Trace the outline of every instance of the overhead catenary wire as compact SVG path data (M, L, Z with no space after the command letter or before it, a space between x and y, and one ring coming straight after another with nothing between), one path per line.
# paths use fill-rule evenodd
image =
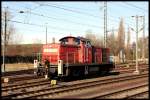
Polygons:
M52 17L41 14L33 12L30 11L30 14L31 14L43 17L55 20L58 20L71 23L78 25L84 25L90 27L98 28L102 28L102 27L94 25L82 23L72 21L64 19L60 18L62 19L58 18ZM13 9L11 7L11 10L15 10L19 12L19 10ZM28 11L24 11L25 13L29 13Z
M24 24L29 25L41 27L44 27L44 25L40 25L31 23L27 23L14 20L8 20L8 21L16 23Z
M14 20L8 20L8 21L16 23L24 24L29 25L41 27L45 27L45 25L41 25L32 23L26 23ZM58 27L48 25L48 27L52 27L50 28L61 30L66 30L64 31L69 30L78 32L82 32L79 30L71 29L65 28L67 29Z
M27 23L18 21L12 20L7 20L9 21L17 23L29 25L41 27L45 27L42 25L30 23ZM67 27L67 29L58 28L61 29L59 30L66 30L64 31L69 30ZM59 29L57 28L59 27L57 27L49 26L55 28L55 29ZM78 32L80 32L79 30ZM14 10L14 9L13 8L13 10ZM35 13L34 12L34 14L35 14ZM71 29L70 28L70 30L71 30ZM77 30L76 29L76 31L77 31Z
M61 9L66 11L69 11L69 12L74 12L74 13L82 14L82 15L88 15L88 16L94 17L99 19L100 16L97 16L92 14L86 13L86 12L82 12L77 10L72 10L72 9L69 9L64 7L61 7L53 4L40 4L44 6L54 7L55 8ZM36 3L36 4L39 4L39 3ZM35 2L34 2L35 3Z
M61 9L63 8L59 7L59 5L55 4L51 5L47 4L43 4L43 5L54 6ZM68 9L73 7L69 7L66 9L70 11L72 9ZM117 21L116 20L119 21L116 19L112 20L114 19L110 19L113 21ZM79 12L84 14L86 12ZM130 24L128 23L124 23L128 25ZM65 6L63 5L63 7L67 7ZM98 15L97 17L99 17ZM120 19L119 17L118 19ZM95 15L94 14L94 16L95 16ZM110 16L109 15L109 17L110 17ZM112 17L112 16L111 15L111 17Z
M31 14L43 17L48 18L55 20L58 20L72 23L79 25L85 25L89 27L100 28L104 28L99 26L87 24L81 23L76 22L64 19L56 18L48 16L41 14L33 12L30 11L30 15ZM113 20L110 16L109 19L110 20L116 22L117 20L119 23L119 18L118 20L113 18ZM18 11L18 12L20 11L15 9L9 8L12 10ZM129 25L130 24L125 22L125 24ZM43 4L38 4L41 6ZM29 13L27 10L26 13ZM110 18L111 18L112 19L110 19Z
M17 23L29 25L41 27L45 27L46 26L42 25L31 23L20 22L20 21L9 20L9 21ZM51 27L54 29L65 30L66 32L66 30L70 30L73 31L70 29L63 29L65 28L62 29L62 28L50 26ZM75 31L77 31L76 29ZM80 32L79 30L78 32Z
M125 2L121 2L123 3L130 6L144 11L149 11L145 9L144 9L133 4L132 4Z
M123 8L129 8L130 9L130 11L133 11L134 10L129 7L129 6L132 6L132 8L136 8L134 7L135 5L126 2L120 2L122 5L121 7L123 7ZM115 21L116 20L116 21L119 20L120 18L114 19L114 18L116 18L115 16L109 15L110 18L113 17L113 20L112 21ZM141 12L143 10L148 11L144 9L137 6L136 6L137 9L141 9ZM129 25L134 22L128 22L129 23L125 22L126 25ZM124 16L124 18L126 18L129 17L130 18L130 16ZM111 5L109 7L111 7ZM128 6L126 6L127 4ZM109 2L108 2L109 5ZM126 4L125 3L126 3ZM125 5L124 5L125 4ZM128 4L129 4L129 5Z
M60 7L57 5L56 4L54 5L50 4L52 5L48 4L40 4L43 5L53 7L65 10L73 12L87 15L91 16L91 14L88 14L84 12L80 12L69 9L69 7L67 8L63 8L66 6ZM92 16L100 18L99 17L101 16L97 16L93 15ZM111 20L116 22L116 20L111 19ZM128 23L125 24L130 25ZM118 19L117 21L119 22Z
M43 5L39 5L35 7L30 9L30 10L34 10L42 6Z
M85 25L90 27L94 27L94 28L101 28L99 26L96 26L96 25L89 25L90 24L78 23L78 22L70 21L65 19L60 19L58 18L58 19L57 18L51 18L51 19L54 19L54 20L61 20L67 22L73 23L78 25ZM108 19L115 22L117 21L119 22L119 19L117 18L117 19L115 19L110 16L109 17ZM32 14L34 13L34 15L41 16L41 17L45 17L45 18L47 17L48 18L49 17L50 18L50 16L46 16L44 15L44 16L42 15L42 16L40 14L37 15L38 14L33 12ZM36 6L39 7L39 6L45 6L45 4L39 4L39 3L36 3L36 4L38 4L39 6ZM73 11L71 9L68 9L69 7L67 8L67 10L66 9L65 10L68 11L68 10L72 12L74 12L74 10ZM57 4L58 7L57 8L59 8L59 9L63 9L59 7ZM76 13L82 13L82 12L76 12ZM129 24L125 22L125 24L130 25ZM65 8L65 6L62 7ZM87 15L87 16L90 16L90 15ZM86 14L83 14L86 15ZM49 4L48 5L49 6ZM55 7L56 8L56 6ZM35 2L34 2L35 3ZM47 5L47 4L46 4ZM55 4L56 5L56 4ZM35 7L36 8L36 7ZM76 10L75 11L76 11ZM84 12L83 13L84 13ZM97 16L98 17L98 16ZM118 19L118 20L117 19Z
M25 23L20 21L12 20L7 20L14 23L24 24L34 26L43 27L44 29L45 26L46 25L42 25L31 23ZM67 31L67 29L62 29L57 27L49 26L54 28L52 28L52 29L56 28L60 30L64 30ZM59 33L57 32L49 32L52 33ZM46 32L44 30L42 31L39 32ZM35 31L33 30L29 30L30 31ZM26 27L27 31L28 29ZM79 32L80 32L82 31L77 31ZM78 30L74 30L76 31ZM70 28L70 30L71 30L71 29ZM36 31L37 31L37 30L36 29Z
M85 8L82 8L69 6L67 5L68 6L64 5L60 4L62 5L54 3L53 2L54 5L61 6L73 9L77 9L85 11L85 10L88 11L94 11L96 9L92 9L90 8L91 9L87 8L89 9Z
M40 32L41 34L41 32L45 33L45 30L38 30L31 28L33 29L30 29L26 27L20 27L22 28L18 28L18 30L23 30L35 32ZM50 30L47 32L52 33L59 33L59 31L50 31ZM16 23L18 22L13 22Z
M56 20L58 20L72 23L79 25L85 25L90 27L99 28L100 28L100 26L92 25L81 23L71 21L64 19L60 19L48 16L45 16L45 15L32 12L29 13L39 16L50 18Z
M41 4L41 5L45 6L43 5L53 7L60 9L63 9L64 10L73 12L87 15L91 16L91 14L88 14L84 12L79 12L69 9L69 6L68 8L64 8L65 6L64 7L60 7L57 5L56 4L54 5L50 4L52 5L48 4ZM119 22L117 19L109 19L111 20L115 22L116 22L116 20ZM92 16L96 17L100 17L98 16L92 15ZM130 24L126 23L124 23L128 25Z

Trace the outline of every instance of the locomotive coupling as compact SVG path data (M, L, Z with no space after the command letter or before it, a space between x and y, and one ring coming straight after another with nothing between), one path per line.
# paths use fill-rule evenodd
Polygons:
M57 84L57 80L51 80L51 86L53 86Z

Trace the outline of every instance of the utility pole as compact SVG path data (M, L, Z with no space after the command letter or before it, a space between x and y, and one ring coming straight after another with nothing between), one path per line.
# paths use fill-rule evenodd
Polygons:
M104 4L104 46L106 49L107 45L107 1L105 1Z
M46 45L47 43L47 22L46 24Z
M136 14L136 71L134 72L139 73L138 64L138 16Z
M134 16L131 16L136 18L136 69L134 73L139 74L138 61L138 18L143 16L139 16L138 15Z
M142 57L145 62L145 44L144 46L145 42L145 16L143 16L143 46Z
M3 70L5 73L5 50L6 42L6 38L7 26L7 9L5 9L4 15L5 19L4 26L5 30L4 28L4 32L3 45Z

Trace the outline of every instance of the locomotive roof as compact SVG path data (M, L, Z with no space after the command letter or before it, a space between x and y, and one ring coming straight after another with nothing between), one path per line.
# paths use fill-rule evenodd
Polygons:
M79 37L67 36L62 38L58 41L61 41L68 38L73 38L78 39L82 41L91 41L89 39L81 37L77 36Z
M83 37L78 36L77 38L81 40L82 41L89 41L91 40Z
M62 38L58 41L61 41L67 38L77 38L72 36L71 36L67 36Z

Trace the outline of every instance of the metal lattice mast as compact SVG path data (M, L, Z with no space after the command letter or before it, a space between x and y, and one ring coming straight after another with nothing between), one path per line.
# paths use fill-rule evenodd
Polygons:
M136 68L135 73L139 73L138 62L138 31L139 33L138 26L138 18L143 17L141 16L135 15L137 16L131 16L136 18Z
M139 72L138 65L138 16L136 14L136 71Z
M6 44L6 40L7 26L7 9L8 9L7 7L4 13L5 20L4 25L5 25L4 28L5 28L4 30L4 34L3 37L4 35L3 42L3 70L5 73L5 50Z
M145 58L145 44L144 46L145 42L145 16L143 16L143 48L142 55L143 61Z
M104 46L106 49L107 45L107 2L105 0L104 5Z

